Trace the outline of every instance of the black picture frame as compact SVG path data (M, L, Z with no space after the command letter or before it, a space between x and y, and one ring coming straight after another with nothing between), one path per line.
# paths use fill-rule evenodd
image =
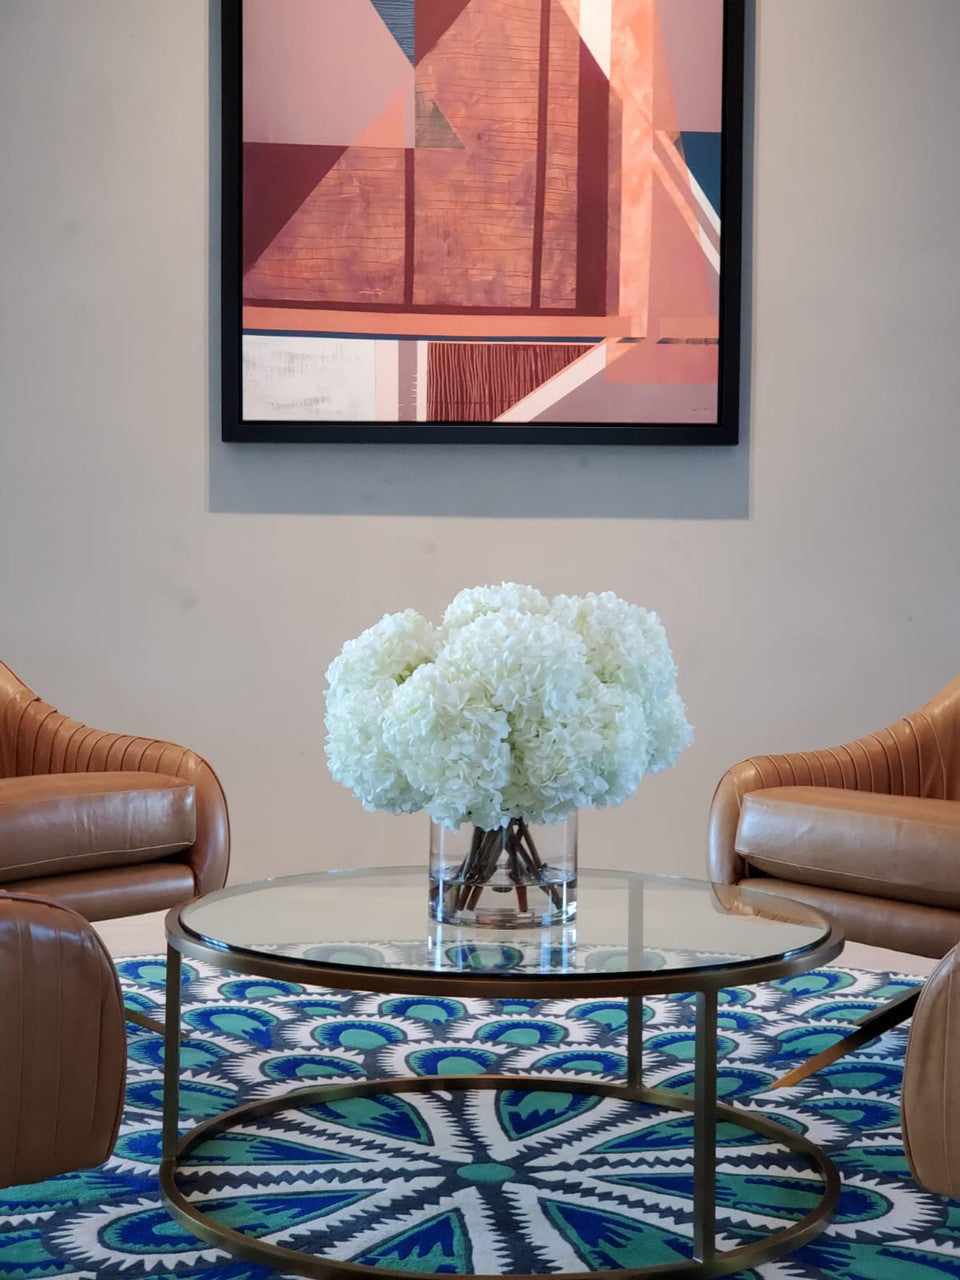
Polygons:
M242 96L243 0L221 0L221 354L221 439L226 442L445 443L648 445L735 445L739 441L741 302L744 31L744 0L723 0L722 105L720 188L719 360L716 423L619 422L516 424L481 422L392 422L259 420L244 418L242 386L243 101Z

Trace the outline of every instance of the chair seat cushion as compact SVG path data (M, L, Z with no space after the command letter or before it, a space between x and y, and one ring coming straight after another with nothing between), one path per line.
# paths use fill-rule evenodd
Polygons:
M751 867L782 880L938 907L960 909L960 801L895 796L840 788L790 786L751 791L744 798L736 839L736 849Z
M135 771L42 775L0 779L0 884L70 872L124 866L156 860L189 848L196 840L195 788L175 776Z

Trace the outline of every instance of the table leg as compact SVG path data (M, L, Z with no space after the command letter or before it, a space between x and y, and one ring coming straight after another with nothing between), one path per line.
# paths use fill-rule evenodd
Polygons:
M173 1160L176 1155L179 1138L179 1083L181 976L181 957L179 952L168 944L166 964L166 989L164 1045L162 1148L163 1161Z
M814 1055L767 1086L771 1089L793 1086L809 1076L859 1048L912 1016L922 988L922 984L908 990L858 1020L859 1025L833 1045Z
M125 1021L156 1033L163 1034L165 1029L164 1025L156 1020L151 1018L140 1011L132 1009L125 1005L124 1010Z
M642 1037L644 1008L642 995L632 995L627 997L627 1057L626 1080L628 1087L638 1090L642 1089L642 1064L643 1056Z
M704 1262L712 1261L715 1252L716 1177L716 1103L717 999L715 991L697 993L696 1006L694 1100L694 1259Z

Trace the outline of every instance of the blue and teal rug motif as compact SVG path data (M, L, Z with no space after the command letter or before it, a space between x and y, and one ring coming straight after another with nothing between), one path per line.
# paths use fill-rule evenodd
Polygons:
M692 1214L692 1126L689 1117L571 1091L503 1090L372 1096L283 1111L210 1140L195 1153L180 1183L192 1198L233 1228L291 1247L355 1262L443 1274L561 1272L661 1264L688 1257ZM247 1101L277 1096L298 1085L402 1074L545 1073L572 1080L614 1078L624 1073L625 1005L615 1000L472 1000L346 993L226 975L194 962L185 971L182 1108L192 1123ZM960 1206L919 1189L908 1173L899 1131L899 1094L906 1034L902 1027L790 1090L763 1091L779 1074L831 1041L860 1015L912 984L908 978L829 968L762 986L727 990L720 1001L720 1096L797 1129L833 1153L844 1185L834 1224L795 1255L745 1274L771 1280L939 1280L960 1276ZM162 1087L162 1037L130 1026L128 1100L116 1154L103 1167L0 1193L0 1279L14 1280L269 1280L278 1273L231 1258L188 1234L164 1211L157 1188ZM746 1129L722 1123L719 1130L718 1233L721 1248L764 1236L807 1212L820 1196L820 1182L804 1161ZM645 1008L645 1080L665 1088L691 1090L694 1010L690 996L651 998ZM120 962L128 1002L156 1015L163 1000L163 961L151 958Z

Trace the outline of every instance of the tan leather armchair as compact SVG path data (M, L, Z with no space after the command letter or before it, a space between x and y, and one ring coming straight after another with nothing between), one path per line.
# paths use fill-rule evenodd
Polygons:
M960 677L916 711L866 737L828 749L759 756L738 763L725 774L717 787L709 818L708 851L710 879L720 883L742 884L816 905L838 922L851 941L940 958L960 939Z
M93 927L70 909L19 893L0 893L0 1187L44 1180L64 1172L99 1164L110 1155L118 1133L124 1095L126 1040L123 1005L115 969Z
M783 1085L805 1077L913 1012L908 1041L901 1104L905 1151L916 1181L936 1193L960 1199L960 1042L960 793L960 677L916 711L863 738L828 749L753 757L728 769L717 787L710 813L708 852L711 879L722 884L740 884L810 903L830 915L853 941L942 959L918 993L908 993L863 1021L861 1028L782 1078Z
M954 948L942 960L924 984L910 1027L902 1087L901 1110L904 1146L911 1169L918 1182L933 1192L960 1200L960 1126L956 1123L960 1112L960 1056L957 1033L960 1022L960 948Z
M197 753L168 742L98 731L64 715L38 697L8 668L0 663L0 1099L0 1186L32 1182L103 1162L112 1151L121 1117L125 1078L126 1042L125 1019L155 1025L141 1014L124 1010L115 967L90 922L168 908L224 885L229 861L229 821L223 789L209 765Z
M99 731L71 719L44 702L8 668L0 662L0 889L55 900L93 921L162 910L224 885L229 861L229 820L223 789L211 767L197 753L168 742Z

